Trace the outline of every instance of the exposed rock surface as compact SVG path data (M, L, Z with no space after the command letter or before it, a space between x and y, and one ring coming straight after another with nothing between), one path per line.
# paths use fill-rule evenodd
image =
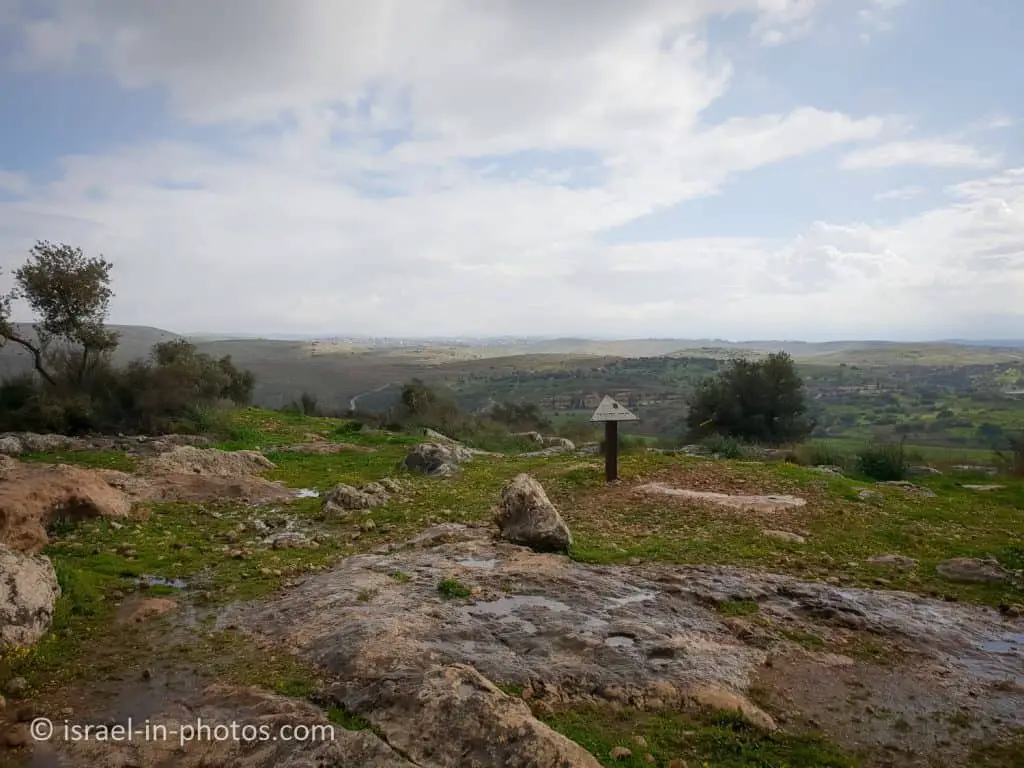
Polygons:
M520 437L539 444L544 444L545 441L543 436L538 431L528 431L524 432L511 433L516 437Z
M750 511L760 513L772 513L786 509L805 506L806 499L790 495L731 495L723 493L676 488L660 483L648 483L637 487L637 492L675 497L707 502L715 505L743 511Z
M190 446L183 446L143 462L141 470L145 474L173 473L178 474L194 474L208 476L233 477L249 475L257 475L267 470L275 468L275 464L257 451L224 451L216 449L201 449Z
M936 497L935 492L928 488L915 485L907 481L880 481L876 483L877 486L897 488L907 493L927 498L932 498Z
M937 476L942 474L942 472L934 467L923 465L913 465L908 467L907 468L907 474L913 476Z
M471 460L472 454L469 450L460 444L452 443L445 444L428 442L419 445L412 449L402 462L402 466L407 470L420 474L437 477L444 477L449 476L456 472L462 462Z
M907 663L884 674L942 680L941 706L981 706L1013 723L1024 724L1019 688L1001 686L1008 680L1024 683L1024 656L1017 650L1024 641L1019 625L992 610L931 600L904 592L843 588L741 569L712 566L591 566L494 540L486 530L449 525L423 534L418 545L345 559L335 570L313 576L272 603L238 609L232 618L241 625L283 641L347 682L336 691L340 702L366 717L390 739L434 722L434 715L418 711L460 676L449 671L453 665L469 664L492 682L529 687L532 700L557 706L611 701L652 710L677 708L701 700L709 689L735 695L734 704L753 723L761 717L742 703L750 685L762 672L772 643L788 644L784 636L766 642L739 628L743 620L723 617L713 606L737 600L756 601L761 618L818 634L855 633L914 650ZM474 725L473 733L453 723L453 741L465 750L480 749L474 739L502 731L500 721ZM436 584L451 576L474 590L471 598L442 600ZM468 702L478 695L482 684L470 680L462 690ZM969 697L969 689L989 685L984 701ZM412 577L406 582L391 578L396 570Z
M386 502L388 497L386 490L383 494L377 493L371 493L343 483L333 487L323 498L322 507L324 513L329 516L342 518L349 517L356 511L372 509Z
M1006 572L998 563L972 558L960 557L947 560L939 564L936 568L937 573L947 579L959 582L1003 582L1009 577Z
M786 542L802 544L806 541L805 537L801 535L787 531L770 529L765 529L761 531L763 536Z
M206 445L211 441L205 436L171 434L158 436L129 436L70 437L54 434L19 433L4 433L0 438L0 454L16 456L26 453L62 451L81 451L85 450L106 451L121 451L133 455L154 455L185 445Z
M347 443L328 442L320 440L268 449L266 452L275 452L298 453L321 455L329 455L349 452L360 453L372 453L377 452L375 448Z
M61 592L54 569L48 558L41 555L25 555L0 544L0 647L11 645L27 646L36 642L48 629L52 621L54 605Z
M277 695L255 688L241 688L218 684L205 689L196 700L182 702L148 718L151 723L164 725L175 738L111 741L91 740L65 741L56 737L47 746L60 751L61 765L76 768L126 768L130 766L160 766L164 768L210 768L217 766L242 768L414 768L411 764L369 730L352 731L328 722L324 712L306 701ZM270 738L263 740L196 738L182 744L177 736L183 727L194 727L198 720L211 726L265 727ZM330 732L320 731L315 737L306 729L306 739L295 738L303 728L330 728ZM291 733L291 738L276 738ZM281 732L285 726L293 730Z
M573 441L563 437L553 436L546 436L542 439L545 445L553 447L557 447L565 451L575 451L576 447Z
M844 470L840 467L833 465L817 465L813 468L820 473L838 476L844 476Z
M918 565L918 560L899 554L881 554L868 557L867 562L871 564L891 566L900 569L912 569Z
M79 519L98 516L123 517L131 511L131 501L123 492L110 486L98 472L71 466L16 462L9 459L4 462L0 479L0 544L5 544L16 550L32 552L40 550L47 542L47 527L58 518Z
M568 550L572 543L571 533L554 504L549 499L540 483L530 475L521 474L503 486L498 509L494 515L502 538L513 543L527 546L539 552L555 552Z
M999 484L964 484L962 487L966 489L981 492L986 492L1000 490L1004 489L1006 486Z

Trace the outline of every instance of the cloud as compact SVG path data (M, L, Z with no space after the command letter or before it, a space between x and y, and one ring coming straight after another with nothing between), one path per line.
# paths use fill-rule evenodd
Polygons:
M918 141L897 141L850 152L841 159L840 168L847 170L879 169L905 165L956 168L983 169L997 167L1001 161L997 156L983 155L974 146L937 140L922 140Z
M862 142L888 140L897 126L888 118L796 103L785 109L709 122L706 111L730 91L735 65L708 41L705 22L713 13L743 14L756 40L791 40L813 28L819 3L778 0L499 1L431 3L221 2L218 17L192 4L57 1L55 15L27 23L19 65L53 72L90 63L126 87L160 89L177 119L202 125L211 142L153 138L102 152L62 157L53 180L3 176L19 197L0 204L0 245L12 261L38 237L71 242L112 259L115 266L114 320L189 330L389 334L546 333L717 336L837 336L926 326L954 312L929 305L930 296L972 295L999 283L989 310L1021 315L1006 286L1022 285L1010 243L1023 232L1020 178L1007 171L950 189L954 203L884 228L856 221L813 223L787 238L677 237L662 242L605 244L603 233L652 213L724 191L744 173ZM909 140L847 153L841 163L847 169L925 163L978 169L992 162L967 145ZM783 204L790 191L783 186L765 205Z
M879 201L884 200L908 200L919 196L925 192L924 188L917 186L907 186L889 190L875 194L874 199Z

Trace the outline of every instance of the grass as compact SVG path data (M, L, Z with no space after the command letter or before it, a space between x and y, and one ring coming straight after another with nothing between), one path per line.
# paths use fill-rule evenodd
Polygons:
M684 760L688 766L713 766L717 768L855 768L858 764L853 758L821 738L812 736L770 735L757 731L732 714L720 713L701 716L679 713L654 714L630 709L614 711L605 707L565 711L541 718L550 726L590 751L603 765L636 768L652 765L646 759L647 754L653 755L656 765L666 765L672 760ZM611 750L621 746L631 750L632 756L625 759L610 758ZM636 736L642 736L648 746L641 748L636 742Z
M442 599L464 598L469 597L472 593L471 589L454 578L445 578L440 581L437 587L437 590Z

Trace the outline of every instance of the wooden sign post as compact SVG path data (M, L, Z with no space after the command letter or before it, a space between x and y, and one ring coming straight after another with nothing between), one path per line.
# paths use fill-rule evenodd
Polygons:
M611 483L617 479L617 469L619 444L618 435L618 423L624 421L637 421L638 417L609 396L605 396L591 418L591 422L605 422L605 466L606 482Z

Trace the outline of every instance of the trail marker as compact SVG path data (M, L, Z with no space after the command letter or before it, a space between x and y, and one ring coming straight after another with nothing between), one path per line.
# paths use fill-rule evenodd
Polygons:
M637 416L609 396L605 396L591 418L591 422L605 422L605 466L606 482L614 482L617 478L617 465L619 444L618 435L618 423L624 421L635 421L639 420Z

